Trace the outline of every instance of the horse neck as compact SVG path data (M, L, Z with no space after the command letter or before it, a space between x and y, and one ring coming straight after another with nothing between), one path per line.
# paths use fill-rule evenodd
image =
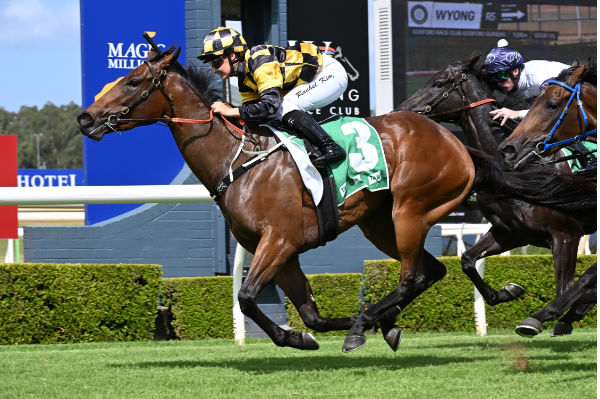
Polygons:
M211 122L204 124L180 123L170 123L170 129L174 139L185 161L195 175L208 190L214 190L217 185L226 175L241 141L239 136L228 129L220 116L215 114ZM173 100L176 117L191 119L206 120L210 119L210 106L204 98L199 95L183 77L177 75L178 79L170 79L167 83L167 87L173 95Z
M498 146L502 138L495 135L494 133L497 129L488 113L496 107L488 103L463 111L457 124L463 129L468 145L495 156L499 156ZM468 104L470 104L491 97L491 93L479 85L477 79L474 75L468 74L469 78L461 87Z

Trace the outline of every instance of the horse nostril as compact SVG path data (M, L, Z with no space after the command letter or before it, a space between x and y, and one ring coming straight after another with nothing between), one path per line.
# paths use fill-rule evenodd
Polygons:
M94 117L93 119L92 115L86 112L82 112L77 118L77 120L82 127L87 126L93 123Z
M501 150L502 152L508 154L513 154L515 153L515 149L514 146L510 145L506 145L501 148Z

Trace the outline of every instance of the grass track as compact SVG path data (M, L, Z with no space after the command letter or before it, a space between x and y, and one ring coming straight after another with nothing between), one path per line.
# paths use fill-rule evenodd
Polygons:
M249 340L245 346L236 346L229 340L221 340L53 345L0 346L1 369L0 374L0 398L269 398L408 398L480 398L484 399L539 398L597 398L597 332L593 329L579 329L571 336L551 339L548 331L533 339L524 339L511 332L492 332L486 338L471 334L406 334L397 353L392 353L380 335L368 336L367 346L346 355L341 352L343 337L319 337L320 350L308 352L276 347L270 340L260 339Z

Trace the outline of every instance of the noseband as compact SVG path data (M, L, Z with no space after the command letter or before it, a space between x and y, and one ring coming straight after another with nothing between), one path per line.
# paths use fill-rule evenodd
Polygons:
M571 92L571 95L562 113L544 141L537 144L535 151L539 154L549 149L554 147L567 145L572 143L576 143L589 136L596 133L598 129L594 129L587 131L585 131L588 127L588 118L580 98L581 92L581 81L577 82L575 86L572 87L562 82L555 80L549 80L549 84L555 84L560 86ZM578 107L584 120L584 132L574 137L560 141L549 143L547 142L551 139L555 132L562 122L564 117L567 113L572 101L576 96Z

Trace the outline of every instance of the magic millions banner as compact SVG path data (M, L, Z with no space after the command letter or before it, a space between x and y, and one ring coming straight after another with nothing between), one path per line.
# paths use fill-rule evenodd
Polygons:
M288 1L287 5L288 11L288 41L292 44L298 41L311 42L327 50L335 52L334 56L344 67L348 75L348 88L341 98L329 105L313 112L313 116L318 120L323 120L333 115L366 117L370 116L369 83L369 48L368 25L368 0L352 1L350 6L348 0L304 0L302 1Z
M185 0L134 0L130 1L114 0L80 0L81 22L83 109L90 105L120 79L146 60L150 46L142 35L147 31L160 48L165 49L175 44L183 49L179 58L182 64L186 64L185 45ZM117 134L107 134L100 143L84 138L84 179L86 185L125 185L170 184L183 168L184 162L168 129L164 126L152 125ZM86 224L94 224L126 212L138 206L133 204L113 205L86 205Z

